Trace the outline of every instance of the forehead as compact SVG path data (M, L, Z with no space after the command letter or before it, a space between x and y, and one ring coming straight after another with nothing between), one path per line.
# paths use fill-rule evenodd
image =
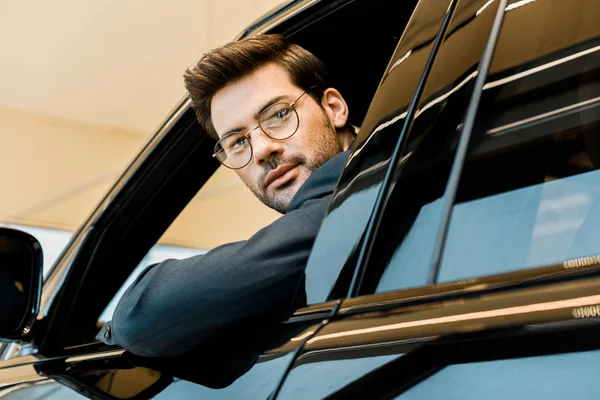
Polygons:
M220 136L231 129L239 127L247 127L254 122L254 116L267 102L278 96L284 95L293 97L300 90L291 80L287 72L280 65L269 63L246 76L226 86L214 95L211 102L211 117L213 125Z

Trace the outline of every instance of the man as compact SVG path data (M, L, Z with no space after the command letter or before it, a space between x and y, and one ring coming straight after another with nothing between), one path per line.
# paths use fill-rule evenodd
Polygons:
M202 255L183 260L168 260L147 269L124 294L115 311L112 321L106 324L97 337L104 342L121 345L134 354L145 356L177 356L242 321L257 317L278 321L293 311L293 302L313 243L325 213L329 198L342 171L354 133L348 122L348 107L339 91L327 85L324 64L311 53L277 35L260 35L249 39L230 43L206 53L195 66L187 70L183 77L200 125L217 141L214 155L223 165L234 170L251 191L266 205L285 215L247 240L220 246Z

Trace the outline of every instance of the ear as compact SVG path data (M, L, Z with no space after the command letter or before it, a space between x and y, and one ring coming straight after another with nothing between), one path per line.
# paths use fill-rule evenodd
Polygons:
M324 91L324 94L322 100L322 104L333 126L338 130L344 128L348 121L348 107L344 99L339 91L333 88L329 88Z

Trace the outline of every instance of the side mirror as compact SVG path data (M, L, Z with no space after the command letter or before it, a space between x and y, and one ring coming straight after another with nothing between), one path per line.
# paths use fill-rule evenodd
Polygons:
M0 341L11 341L23 339L29 332L38 312L42 284L43 264L43 258L41 246L37 240L29 234L15 229L0 228Z

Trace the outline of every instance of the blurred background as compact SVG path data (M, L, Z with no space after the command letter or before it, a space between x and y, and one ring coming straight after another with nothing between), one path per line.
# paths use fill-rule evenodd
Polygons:
M46 269L56 259L75 231L185 94L182 78L184 69L199 59L203 52L231 40L253 21L280 4L282 0L126 0L83 1L79 0L32 1L0 0L0 225L16 227L33 233L43 245ZM222 243L245 238L279 216L257 201L231 171L221 168L162 237L158 245L148 257L184 256L204 251ZM196 223L213 205L235 200L247 205L246 220L232 228L209 232Z

